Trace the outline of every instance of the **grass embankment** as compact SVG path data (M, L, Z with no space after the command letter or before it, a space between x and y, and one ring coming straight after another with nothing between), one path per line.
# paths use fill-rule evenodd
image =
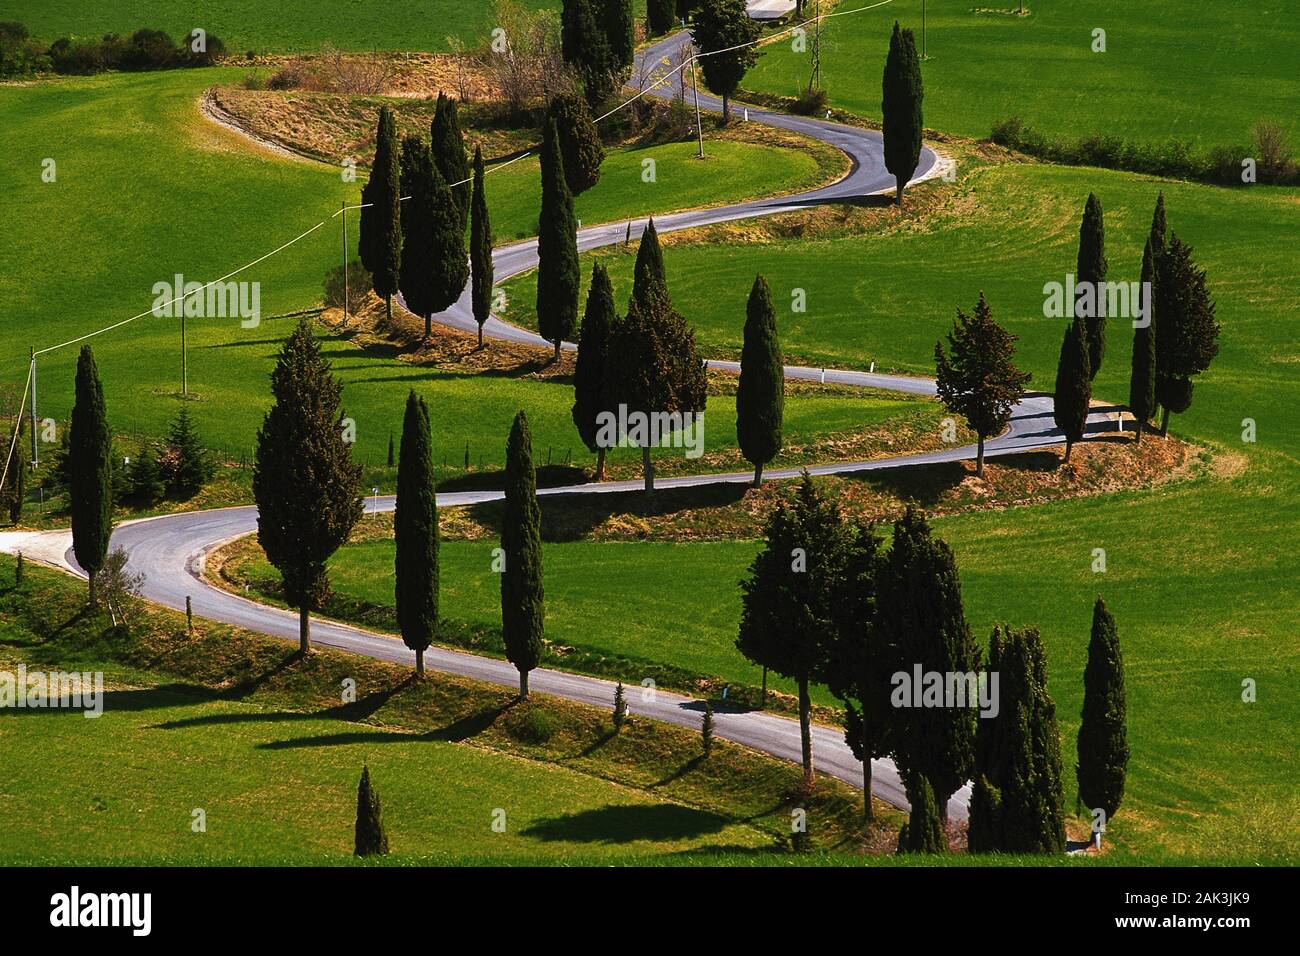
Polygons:
M9 862L349 863L357 776L366 762L379 788L394 855L384 862L638 862L648 857L733 854L759 862L786 856L791 807L806 806L815 848L844 855L888 845L900 815L881 807L881 828L865 835L859 829L860 801L851 787L826 778L808 801L794 797L797 767L721 741L701 760L698 733L634 718L614 735L607 713L545 697L520 705L509 690L439 674L415 683L409 669L324 649L302 661L281 641L201 621L188 636L181 615L151 607L137 617L129 634L83 611L83 583L30 565L24 585L15 589L12 558L0 558L0 667L106 672L105 714L94 721L68 710L0 710L0 734L7 758L0 772L0 822L8 836L3 855ZM356 703L340 703L344 679L356 681ZM207 833L190 830L195 808L205 810ZM506 832L491 829L496 809L505 810Z

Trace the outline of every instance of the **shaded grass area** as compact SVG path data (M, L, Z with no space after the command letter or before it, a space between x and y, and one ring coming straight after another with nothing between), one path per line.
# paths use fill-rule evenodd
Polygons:
M186 636L182 616L153 607L136 620L130 634L82 611L83 584L31 566L22 588L14 589L12 559L0 560L0 661L50 669L107 671L105 713L96 720L59 710L5 710L0 717L7 760L0 772L0 788L12 796L0 810L9 834L4 856L15 861L44 860L339 863L349 861L356 779L366 761L380 790L396 862L431 857L558 862L597 858L607 863L701 851L783 856L797 768L723 742L703 761L696 732L635 719L614 735L607 714L546 697L520 705L507 690L441 674L417 683L407 668L331 651L317 651L304 661L281 641L202 622ZM815 843L821 849L850 854L862 845L860 800L849 786L825 778L807 805ZM207 813L208 833L195 835L189 828L194 807ZM356 702L339 702L344 678L356 681ZM506 833L491 830L493 810L506 810ZM898 815L885 809L883 827L897 827Z

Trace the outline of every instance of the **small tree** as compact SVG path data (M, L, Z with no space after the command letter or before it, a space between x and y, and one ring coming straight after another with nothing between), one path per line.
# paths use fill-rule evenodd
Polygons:
M746 72L757 62L759 51L756 43L762 31L758 23L749 17L745 0L703 0L695 15L691 32L694 45L700 52L700 62L705 84L711 92L723 98L723 124L729 122L730 97L736 92Z
M565 179L563 156L559 147L557 126L553 119L548 119L542 153L542 199L539 225L536 305L539 333L554 344L554 361L558 362L563 341L576 330L580 279L573 200Z
M25 439L26 420L20 415L11 433L12 437L10 441L11 452L6 465L3 498L11 523L17 524L21 518L22 510L26 494L26 480L29 461Z
M1156 272L1155 320L1158 331L1156 338L1157 362L1156 395L1163 409L1160 434L1167 435L1169 414L1186 412L1192 401L1193 377L1205 371L1218 353L1218 338L1220 327L1215 318L1215 304L1209 294L1204 270L1199 269L1192 258L1192 250L1172 232L1168 247L1157 263Z
M919 773L905 777L905 787L910 805L909 820L901 827L898 842L898 854L919 853L933 854L947 852L948 848L940 813L936 805L936 797L930 784L924 775Z
M923 86L919 58L911 29L902 29L895 21L882 79L882 125L885 165L896 181L896 201L901 206L905 187L919 164L923 127Z
M1077 741L1078 762L1076 768L1079 798L1090 811L1102 810L1107 821L1113 817L1121 804L1130 752L1126 737L1126 698L1122 655L1115 620L1099 597L1095 603L1084 681L1084 701Z
M1083 297L1091 292L1092 306L1090 310L1076 309L1075 315L1083 319L1087 333L1090 378L1095 379L1103 358L1105 343L1106 310L1104 285L1108 267L1105 251L1103 210L1098 198L1090 192L1081 222L1077 266L1078 296ZM1082 311L1090 312L1083 316Z
M598 183L605 152L586 101L572 92L564 92L552 99L546 118L555 123L562 157L565 180L574 198Z
M408 395L403 426L394 518L395 556L395 600L397 620L404 643L416 653L416 673L424 675L424 653L431 643L436 629L439 604L439 528L433 468L431 431L426 403L412 389Z
M136 503L145 507L151 507L164 497L167 492L167 486L160 467L157 454L153 446L147 442L142 447L131 467L131 496Z
M1087 334L1083 320L1075 318L1066 329L1060 353L1053 402L1054 421L1066 436L1066 450L1065 461L1069 462L1073 445L1083 438L1090 407L1091 388Z
M258 513L259 544L283 578L285 601L300 612L300 652L310 652L310 615L329 595L326 560L346 541L364 506L360 493L361 464L351 460L351 445L344 437L340 384L334 379L305 317L285 341L270 379L274 402L257 434L252 486Z
M978 436L977 475L983 476L985 440L1006 428L1013 409L1023 396L1031 375L1019 370L1013 362L1017 338L993 321L982 291L974 315L970 317L959 308L952 332L948 336L950 356L945 353L942 343L937 342L935 349L937 389L939 397L950 411L963 416Z
M653 218L651 218L644 229L639 245L634 267L632 299L643 309L652 310L671 307L671 299L668 292L663 256Z
M193 425L187 406L182 405L169 428L168 444L174 454L175 467L166 477L169 493L183 499L193 498L214 475L215 467L210 455L204 447L201 439Z
M114 623L128 628L137 607L141 590L146 579L142 573L131 570L128 565L129 559L125 550L119 545L110 550L98 575L98 588L104 604L108 609Z
M758 274L749 296L740 365L740 373L736 396L738 444L744 458L755 466L754 487L761 486L763 465L772 460L782 447L784 387L783 359L777 332L775 310L770 290L763 276Z
M480 147L476 146L474 159L473 190L470 212L470 248L472 283L471 298L472 312L478 328L478 347L483 346L483 328L491 313L492 292L494 281L494 264L492 254L493 238L484 186L484 170Z
M528 699L528 673L539 664L543 653L544 619L544 597L539 509L536 497L536 478L532 459L531 436L525 413L521 410L515 417L507 448L504 513L502 518L501 547L504 564L501 577L502 629L507 658L516 666L520 676L520 698Z
M701 724L701 736L702 756L706 759L710 756L714 737L714 715L712 706L710 701L705 701Z
M618 320L610 281L604 265L597 263L593 266L593 272L580 333L573 379L574 389L574 403L571 414L584 445L598 456L594 480L603 481L607 446L598 440L600 414L611 410L607 401L606 370L609 359L609 344L613 329Z
M387 106L380 109L376 138L375 154L368 183L363 189L359 245L359 255L364 268L370 273L375 293L385 299L387 318L392 319L392 297L398 290L400 272L402 239L401 195L398 144L395 120Z
M378 791L372 788L368 766L364 766L358 787L354 850L356 856L386 855L389 851L388 841L382 818L382 807Z
M431 124L431 147L432 157L441 177L451 191L459 218L460 228L463 233L467 219L471 197L470 167L467 160L464 139L459 124L457 102L440 90L435 108L435 115Z
M804 787L811 788L814 782L809 684L824 672L837 619L835 601L838 594L849 543L839 508L818 493L810 477L805 471L793 504L779 503L767 519L764 546L749 567L749 577L741 583L742 611L736 647L753 664L767 667L795 681L798 686L801 743Z
M97 607L96 576L104 564L112 531L112 440L107 420L102 388L91 346L83 345L79 353L75 384L75 396L69 431L68 477L73 548L77 562L88 576L90 607Z
M616 733L620 730L627 716L627 707L626 696L621 681L616 684L613 705L613 726Z
M1156 331L1154 315L1155 257L1149 238L1144 249L1141 273L1141 287L1146 298L1146 326L1134 328L1134 336L1130 378L1129 405L1135 421L1136 439L1139 443L1155 410L1156 342Z
M468 278L468 263L464 246L464 232L454 198L434 165L428 146L416 138L408 137L403 143L402 163L404 188L410 196L402 223L404 236L401 266L400 286L408 308L425 320L425 339L432 335L431 315L443 311L459 299Z

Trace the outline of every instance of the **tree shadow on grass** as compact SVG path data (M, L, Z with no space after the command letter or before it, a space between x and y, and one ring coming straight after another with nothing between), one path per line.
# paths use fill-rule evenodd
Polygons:
M691 839L721 832L731 822L727 817L711 812L673 804L652 805L612 805L561 816L538 820L521 831L521 835L549 842L621 844L642 840L658 842Z
M932 507L944 500L969 477L974 474L973 465L963 462L944 462L869 472L847 473L839 476L845 480L865 485L873 489L925 507ZM990 459L1000 466L1028 473L1046 473L1056 471L1061 465L1061 457L1054 451L1035 451Z

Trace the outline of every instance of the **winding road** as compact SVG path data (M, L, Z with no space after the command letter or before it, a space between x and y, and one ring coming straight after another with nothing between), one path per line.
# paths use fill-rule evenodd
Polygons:
M256 508L249 506L162 516L123 523L115 529L112 543L128 550L131 568L145 575L144 598L181 611L191 595L195 615L297 642L298 615L242 598L207 584L202 575L205 556L226 542L256 531ZM851 159L850 173L836 183L796 195L654 217L659 231L665 232L766 215L892 191L893 179L883 167L881 135L875 131L750 108L749 121L793 131L835 146ZM715 713L715 735L796 763L801 757L798 721L768 713L721 710ZM1032 394L1019 403L1006 433L987 442L986 456L994 457L1062 443L1063 437L1052 423L1052 397ZM315 644L412 666L415 657L398 638L316 618L312 627ZM640 674L627 674L631 712L693 729L699 725L702 701L658 690L647 698L639 692ZM517 686L518 672L507 662L433 646L425 655L427 667L500 685ZM614 682L539 668L530 675L530 689L603 708L611 706ZM70 531L0 533L0 548L80 574L72 553ZM935 394L934 382L929 379L792 366L785 369L786 377L874 387L916 394ZM837 728L814 726L813 733L816 768L860 787L861 769ZM972 459L973 445L889 459L820 465L807 469L814 474L839 474ZM494 250L495 274L498 282L536 267L536 240L528 240ZM873 761L874 791L879 798L901 809L908 804L893 763ZM581 251L624 241L628 221L582 228L577 239ZM638 490L642 483L637 480L542 489L538 495L599 494ZM668 478L656 483L661 488L748 482L753 476L747 472ZM547 345L538 335L492 317L483 330L490 338ZM437 321L468 332L476 331L467 293ZM439 507L471 504L501 498L501 491L439 493ZM676 51L687 34L683 32L648 47L640 56L656 61ZM945 161L926 147L914 181L938 175ZM950 819L965 819L970 787L955 793L949 805ZM1089 431L1113 430L1114 422L1098 411L1090 419ZM367 510L392 511L394 498L367 499ZM796 477L802 469L778 469L765 474L768 480ZM700 92L700 107L719 112L719 100ZM711 367L738 370L737 363L711 362ZM632 230L639 234L645 219L633 219ZM654 94L670 97L671 81Z

